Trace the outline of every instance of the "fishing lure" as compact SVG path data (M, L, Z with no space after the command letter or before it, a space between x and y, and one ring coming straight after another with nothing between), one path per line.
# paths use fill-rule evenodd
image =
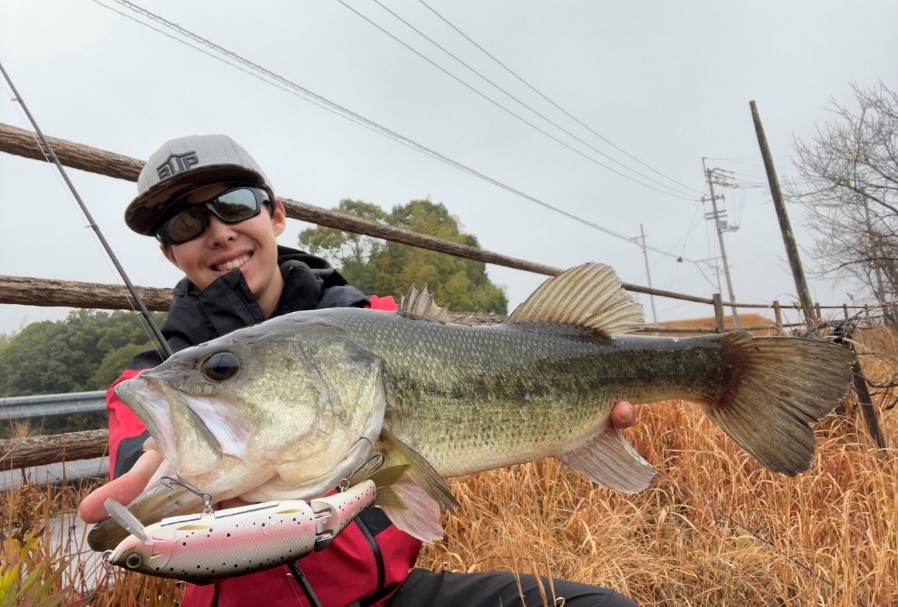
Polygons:
M131 534L110 551L104 553L104 561L128 570L165 578L172 578L200 584L270 568L296 559L324 548L363 510L374 503L376 496L375 483L369 479L339 493L312 500L281 500L212 511L210 495L197 493L205 498L205 510L198 514L170 517L146 527L123 506L114 500L107 500L104 505L111 516Z

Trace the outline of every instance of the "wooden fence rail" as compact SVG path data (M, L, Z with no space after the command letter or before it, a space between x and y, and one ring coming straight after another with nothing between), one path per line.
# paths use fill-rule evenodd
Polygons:
M21 438L0 439L0 469L11 470L60 462L101 457L106 454L108 439L108 430L100 429Z

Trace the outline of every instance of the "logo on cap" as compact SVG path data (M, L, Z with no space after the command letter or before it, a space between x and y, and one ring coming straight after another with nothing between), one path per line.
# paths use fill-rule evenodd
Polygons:
M184 171L199 163L199 160L196 152L192 151L181 155L170 155L165 163L157 167L157 173L160 180L164 180Z

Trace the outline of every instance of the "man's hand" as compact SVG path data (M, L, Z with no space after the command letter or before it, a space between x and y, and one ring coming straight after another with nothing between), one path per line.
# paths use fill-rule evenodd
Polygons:
M128 472L93 491L80 504L78 508L79 517L86 523L97 523L110 517L103 505L105 500L111 498L126 506L141 493L163 461L161 453L156 450L151 450L142 455Z
M619 429L627 428L635 424L637 416L636 411L632 404L626 401L619 401L614 406L612 410L610 419L613 426Z

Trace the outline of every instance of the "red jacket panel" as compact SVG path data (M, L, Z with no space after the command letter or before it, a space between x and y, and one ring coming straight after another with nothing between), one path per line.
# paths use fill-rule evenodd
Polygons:
M115 467L120 444L123 440L141 435L146 429L143 423L131 409L115 395L114 389L119 384L138 375L143 370L127 369L108 387L106 395L109 429L109 464L110 476L114 476Z

